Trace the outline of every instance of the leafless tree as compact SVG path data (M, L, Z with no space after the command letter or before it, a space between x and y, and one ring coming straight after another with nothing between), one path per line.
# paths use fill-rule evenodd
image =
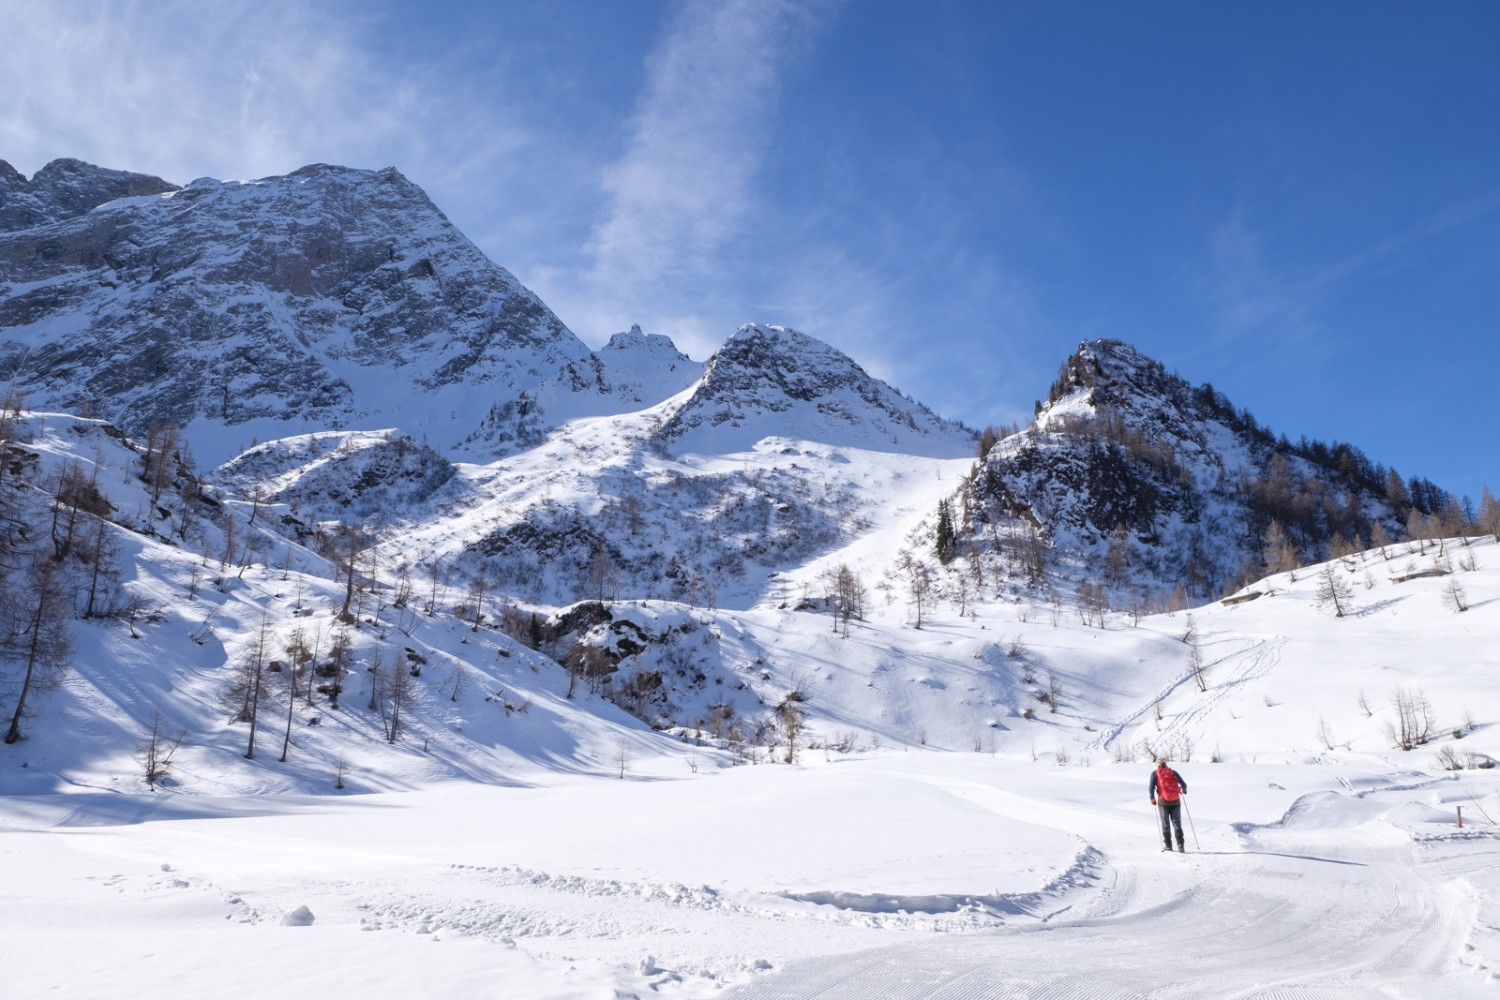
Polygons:
M153 421L148 430L147 449L143 457L143 478L150 492L150 502L153 508L159 504L162 493L175 481L181 457L179 452L180 436L176 424Z
M173 738L163 732L161 713L159 707L153 713L151 723L137 743L135 756L142 766L144 776L150 789L154 790L156 784L164 778L170 767L173 756L184 740L187 731L181 729Z
M282 752L279 761L284 762L288 759L295 707L298 695L298 680L299 674L307 673L306 685L309 707L312 703L312 690L314 686L309 667L315 660L316 652L315 648L308 648L302 629L296 629L284 647L288 658L287 671L287 682L288 686L287 699L288 704Z
M103 596L118 577L119 571L119 559L118 548L113 539L109 522L101 517L95 517L87 542L86 557L89 577L86 604L82 617L88 618L107 613Z
M845 638L849 637L851 619L863 620L867 595L867 591L860 577L846 564L840 563L834 575L834 588L836 621L842 627L842 633Z
M50 480L45 489L52 495L50 534L53 547L53 558L61 562L71 553L81 524L86 514L107 515L110 510L109 502L99 495L95 485L84 473L81 465L76 459L65 464Z
M931 594L933 584L931 572L922 560L914 558L909 552L902 554L900 569L907 579L908 591L915 614L915 628L921 629L924 622L924 610Z
M1189 644L1188 667L1200 692L1206 692L1207 688L1204 670L1203 654L1199 643L1195 640Z
M616 571L608 551L604 544L597 545L591 555L586 572L586 592L596 601L604 603L614 581Z
M1079 588L1080 613L1085 625L1102 628L1106 626L1109 607L1109 597L1107 589L1102 582L1095 581L1085 581Z
M633 538L639 533L643 525L643 506L641 500L633 494L628 494L619 501L619 510L624 515L629 533Z
M1495 540L1500 541L1500 503L1488 488L1484 486L1482 490L1480 506L1477 517L1477 526L1495 538Z
M236 720L250 723L245 757L249 760L254 758L260 704L265 691L271 632L269 616L263 616L256 638L241 654L236 682L236 692L243 701Z
M443 599L440 591L442 587L441 560L435 556L429 568L430 593L424 609L426 614L430 616L434 614Z
M1453 612L1460 613L1466 611L1468 607L1464 589L1456 578L1450 577L1443 587L1441 591L1444 602Z
M398 568L398 572L396 586L392 594L391 601L392 606L398 609L405 609L411 602L413 590L410 564L403 561Z
M1105 558L1105 578L1109 585L1115 587L1123 586L1130 573L1133 554L1127 531L1123 523L1117 523L1110 538Z
M328 691L330 707L336 711L339 707L339 698L342 693L344 676L349 670L353 659L354 645L349 623L341 623L334 634L331 643L327 663L319 671L319 675L328 677Z
M621 737L617 742L613 759L618 768L618 776L622 781L627 771L631 769L635 757L629 743L625 738Z
M1262 557L1266 564L1267 573L1271 575L1294 571L1303 565L1301 553L1282 525L1276 521L1272 521L1267 527L1262 540Z
M339 571L343 575L346 587L343 601L338 617L340 621L351 622L357 620L350 611L360 575L359 560L373 540L357 526L348 522L340 521L335 525L326 543Z
M228 567L237 559L238 551L236 546L237 540L237 519L226 509L223 528L224 545L220 560L220 575L227 573Z
M776 715L779 728L788 743L784 762L789 764L795 762L799 739L805 727L805 713L803 707L806 700L805 691L801 685L796 685L776 707Z
M1332 564L1327 564L1319 577L1315 592L1315 599L1319 608L1332 607L1336 617L1344 617L1348 611L1352 610L1353 588L1347 581L1337 575Z
M489 582L485 572L482 567L472 578L470 588L466 596L465 602L473 617L471 631L477 632L482 625L484 610L484 602L488 596Z
M1430 701L1423 691L1398 688L1391 693L1390 702L1395 712L1394 722L1388 720L1383 727L1387 737L1396 748L1410 750L1429 741L1433 722L1433 713Z
M407 664L403 663L398 652L393 649L386 669L387 675L386 692L389 703L388 713L383 710L387 742L394 743L398 740L402 731L402 712L409 695L411 680L411 673Z
M11 745L21 738L21 720L26 716L31 699L55 687L70 667L73 647L68 625L72 601L66 587L62 567L46 555L38 554L32 561L21 587L10 590L2 606L4 631L0 641L0 658L12 665L20 675L16 704L3 742Z
M1047 540L1038 526L1026 521L1020 528L1020 537L1014 544L1013 551L1030 583L1037 584L1046 579Z

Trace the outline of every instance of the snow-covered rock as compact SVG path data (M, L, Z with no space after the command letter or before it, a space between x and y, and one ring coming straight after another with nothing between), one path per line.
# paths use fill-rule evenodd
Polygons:
M326 429L394 426L448 448L465 439L493 411L590 353L542 302L456 230L419 188L393 169L371 171L313 164L286 176L241 183L201 179L184 188L109 201L90 210L0 237L0 373L35 403L101 413L133 433L158 420L187 427L198 456L217 462L261 439ZM502 450L517 436L514 429L494 420L481 445ZM143 185L127 177L114 187L135 190Z
M99 206L118 199L162 194L177 190L176 186L154 176L102 168L74 159L58 159L49 163L28 180L5 161L0 160L0 233L26 230L78 217Z
M663 424L658 435L675 451L719 453L749 450L764 437L775 437L946 459L972 453L976 436L966 428L946 420L867 373L848 356L820 340L783 327L748 324L740 328L714 355L700 381Z

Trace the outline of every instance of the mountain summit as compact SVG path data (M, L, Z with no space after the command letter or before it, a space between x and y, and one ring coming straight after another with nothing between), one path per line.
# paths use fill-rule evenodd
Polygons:
M170 421L190 430L195 445L217 461L258 437L330 428L397 425L451 445L464 438L496 403L511 400L590 352L539 299L459 233L419 188L394 169L372 171L314 164L288 175L242 183L201 179L179 190L159 181L60 160L21 188L13 171L0 178L12 227L0 240L0 374L39 405L96 412L137 433L153 421Z
M108 202L123 198L162 194L177 190L176 186L154 176L102 168L74 159L58 159L49 163L28 180L5 161L0 160L0 233L29 229L74 218Z
M698 386L664 424L659 434L677 450L712 448L727 451L746 450L767 436L938 457L958 457L972 453L976 436L959 425L946 420L867 373L847 355L821 341L789 328L749 324L741 327L711 359Z

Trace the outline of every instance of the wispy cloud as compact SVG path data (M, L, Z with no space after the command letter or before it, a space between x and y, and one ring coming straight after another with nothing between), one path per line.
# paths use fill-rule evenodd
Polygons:
M1271 335L1280 343L1297 343L1321 332L1320 310L1354 283L1375 279L1422 261L1437 240L1500 212L1500 190L1437 210L1411 224L1340 256L1313 260L1284 247L1276 255L1286 263L1273 267L1264 233L1250 223L1244 210L1239 208L1212 234L1208 293L1216 313L1216 341L1224 345L1251 336Z
M683 4L647 62L647 81L627 129L623 153L603 170L602 183L608 202L585 247L586 265L578 276L556 275L555 295L575 323L599 333L644 317L657 326L670 324L682 345L699 353L713 348L727 334L706 317L723 309L722 300L708 308L708 298L727 296L735 281L726 266L756 213L756 178L771 148L782 72L807 52L822 20L818 8L793 0L729 0L723 3Z

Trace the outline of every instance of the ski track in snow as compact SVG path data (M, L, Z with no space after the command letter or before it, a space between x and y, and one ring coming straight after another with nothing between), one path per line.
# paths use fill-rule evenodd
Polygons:
M1264 677L1279 663L1284 637L1254 642L1240 652L1241 658L1232 674L1221 682L1217 680L1203 696L1174 718L1162 732L1160 741L1163 746L1172 745L1179 734L1196 735L1224 701L1254 680ZM1090 742L1084 751L1108 751L1116 739L1143 719L1161 703L1175 692L1192 683L1191 674L1185 674L1160 691L1139 708Z
M721 1000L948 1000L1011 997L1091 999L1212 997L1271 1000L1470 996L1479 985L1459 959L1474 921L1475 904L1461 877L1500 861L1500 838L1486 833L1416 839L1382 818L1393 801L1376 789L1357 794L1322 793L1302 797L1274 824L1236 824L1241 848L1183 855L1135 853L1112 869L1096 893L1057 918L970 934L901 941L861 953L796 962L716 995ZM1456 839L1483 842L1482 855L1450 850ZM1410 791L1394 784L1386 793Z
M1279 1000L1472 996L1481 992L1496 943L1494 904L1470 882L1492 890L1500 843L1492 827L1459 830L1440 822L1469 791L1460 781L1407 774L1349 780L1298 795L1255 822L1200 816L1201 853L1158 854L1143 828L1150 814L1116 805L1113 775L1060 787L1043 775L1018 787L990 784L986 771L946 770L921 761L889 768L883 777L901 788L925 780L959 816L972 809L1003 819L1012 839L1047 831L1077 851L1027 893L924 893L920 876L898 892L786 890L763 877L708 884L658 877L661 866L621 864L591 870L556 858L544 865L474 863L461 858L486 849L485 839L449 841L419 825L413 844L304 839L311 830L347 832L349 828L291 808L267 827L268 837L242 839L234 828L165 810L153 822L131 809L112 816L124 825L79 824L65 802L51 804L53 833L20 833L20 846L87 883L97 906L175 917L178 927L216 926L276 933L304 905L341 956L408 949L415 941L489 950L482 966L549 970L557 990L505 992L518 997L710 1000L964 1000L968 998L1223 998ZM469 996L439 976L428 996ZM21 984L52 981L24 969ZM273 996L269 981L248 995ZM575 864L594 863L585 849Z

